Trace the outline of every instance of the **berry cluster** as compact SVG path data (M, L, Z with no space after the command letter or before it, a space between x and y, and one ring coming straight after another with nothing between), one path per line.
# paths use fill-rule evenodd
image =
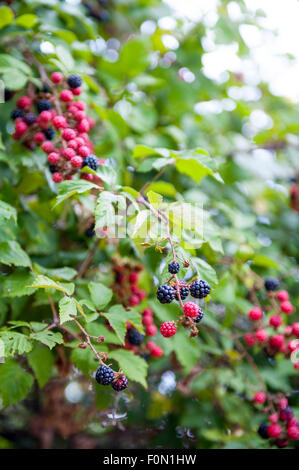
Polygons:
M249 346L254 346L258 344L262 346L269 357L273 357L278 354L283 354L289 358L293 352L299 349L299 323L285 324L287 316L293 313L294 309L289 299L289 293L285 290L280 290L276 293L272 292L279 287L279 282L275 279L270 278L265 281L265 287L268 292L268 295L271 302L269 316L264 319L264 314L262 308L258 306L253 307L249 312L248 316L253 325L251 331L245 334L244 339L245 343ZM299 370L299 362L294 363L294 369ZM284 318L282 314L286 314Z
M54 72L51 76L51 84L43 83L43 89L20 97L17 101L17 107L12 113L12 118L15 122L15 129L13 138L32 150L40 145L47 156L48 162L53 181L57 183L71 179L86 166L95 171L99 164L103 164L104 160L97 158L93 153L93 144L89 138L88 133L95 124L94 120L85 113L85 103L76 99L81 93L82 78L76 74L72 74L65 80L61 72ZM97 183L101 182L100 178L91 173L83 172L80 177Z
M269 405L265 407L264 413L269 412L268 423L262 423L258 429L258 433L262 439L273 439L273 444L280 448L286 447L291 443L288 441L295 441L299 440L299 421L294 416L293 409L288 405L288 401L286 397L274 397L274 399L261 390L255 394L253 399L253 403L265 405L269 400Z
M168 338L176 334L177 328L177 324L180 323L186 328L191 328L191 336L195 336L198 334L198 330L195 324L200 322L204 315L200 307L196 303L189 301L184 304L181 302L186 299L189 294L196 299L202 299L206 297L210 294L211 289L208 283L204 280L195 280L188 285L184 280L178 280L176 276L180 269L180 264L174 260L168 264L168 271L172 275L166 284L159 286L157 290L157 299L163 304L170 303L175 299L179 302L185 315L176 322L166 322L161 325L160 331L163 336ZM174 277L176 281L172 281Z
M121 372L116 373L108 366L101 366L97 368L96 375L95 377L97 382L102 385L109 385L111 384L113 389L116 391L121 391L127 388L128 380Z

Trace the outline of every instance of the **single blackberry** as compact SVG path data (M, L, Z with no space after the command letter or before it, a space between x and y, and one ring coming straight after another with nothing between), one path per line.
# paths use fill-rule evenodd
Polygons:
M38 101L36 106L39 113L43 112L41 111L46 111L51 109L52 107L52 105L49 100L43 99L42 99Z
M24 117L24 122L25 120L26 124L30 125L36 122L36 116L32 113L26 113Z
M201 309L200 309L198 314L196 318L194 320L195 323L200 323L200 322L202 319L204 315L204 314Z
M209 285L206 281L202 280L197 280L193 282L192 282L189 288L190 293L194 298L198 298L199 299L207 297L208 294L209 296L210 290L211 290Z
M95 224L93 223L89 228L85 230L85 235L90 238L92 238L95 234L94 227L95 229Z
M100 384L105 385L109 385L114 379L114 373L112 369L110 367L106 366L101 366L97 369L96 374L96 381Z
M53 128L49 128L43 131L45 136L46 136L47 140L52 140L55 135L55 132Z
M4 101L6 102L10 100L14 95L14 92L12 90L5 88L4 93Z
M18 118L23 118L24 116L24 111L21 109L17 109L13 110L11 114L11 118L14 120Z
M53 173L57 172L57 169L55 165L51 165L50 163L49 168L50 172Z
M185 300L188 297L189 293L189 289L187 285L182 285L178 287L180 288L179 289L181 300ZM175 288L176 293L175 294L175 298L178 302L179 300L179 298L176 290Z
M274 278L267 278L265 281L265 289L268 291L274 291L278 289L280 284L278 280Z
M87 166L95 171L97 170L98 166L98 160L96 156L94 155L89 155L83 159L82 167Z
M67 82L71 89L72 88L77 88L81 86L82 84L82 79L79 75L75 74L73 74L68 77Z
M167 303L171 303L175 296L175 289L171 286L165 285L161 285L163 286L159 286L157 292L157 297L160 302L160 303L164 304Z
M259 426L258 431L258 435L259 433L260 437L264 439L268 439L269 437L267 432L268 428L268 425L264 423L263 423Z
M127 338L130 344L133 345L137 346L141 344L142 343L144 339L144 335L142 335L139 331L134 328L130 328L127 334Z
M288 421L293 417L294 413L292 408L288 406L280 410L280 412L279 416L281 421Z
M127 388L128 381L127 377L123 376L121 378L115 379L112 383L112 388L116 391L121 391Z
M180 264L177 262L174 261L168 264L168 271L172 274L174 275L178 273L180 269Z

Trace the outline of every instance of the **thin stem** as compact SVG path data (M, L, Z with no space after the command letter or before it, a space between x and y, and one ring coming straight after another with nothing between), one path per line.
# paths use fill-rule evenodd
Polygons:
M94 347L91 342L90 336L86 331L82 325L75 319L73 319L74 322L79 328L82 332L86 338L86 342L92 350L95 355L101 364L102 365L104 366L105 364L102 359L100 355L100 353L98 353Z
M97 244L98 242L96 241L89 251L87 257L80 267L79 271L78 272L77 278L81 278L84 276L85 272L90 264L95 253L97 248Z

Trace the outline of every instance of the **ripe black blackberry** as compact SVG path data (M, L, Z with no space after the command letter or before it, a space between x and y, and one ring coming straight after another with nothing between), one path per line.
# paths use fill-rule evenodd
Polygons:
M41 113L43 111L47 111L51 109L52 107L52 105L49 100L43 99L42 99L38 101L36 105L38 112Z
M76 88L80 87L82 83L82 79L79 75L75 74L73 74L68 77L67 82L70 88Z
M90 238L92 238L95 234L95 229L94 231L95 226L94 222L89 228L85 230L85 235Z
M267 278L265 281L265 289L268 291L274 291L278 289L280 284L278 280L274 278Z
M179 289L181 300L185 300L188 297L189 293L189 289L187 285L181 281L179 283ZM175 298L178 302L179 300L179 298L177 293L177 289L175 287Z
M11 118L14 120L18 118L23 118L24 116L24 111L21 109L17 109L13 110L11 114Z
M98 166L98 160L96 156L94 155L89 155L83 159L82 167L87 166L95 171L97 170Z
M12 90L5 88L4 93L4 101L6 102L10 100L14 95L14 92Z
M24 122L25 120L26 124L31 125L36 122L36 116L32 113L26 113L24 117Z
M96 374L96 381L100 384L105 385L109 385L114 379L114 373L112 369L110 367L106 366L101 366L97 369Z
M268 425L264 423L263 423L259 426L258 430L258 434L264 439L268 439L269 437L267 432L268 428Z
M55 165L51 165L50 163L49 168L50 172L53 173L57 172L57 169Z
M202 280L195 280L197 281L193 281L189 287L190 294L195 298L201 299L207 297L208 294L209 296L210 290L211 290L209 285L206 281Z
M142 343L144 339L144 335L142 335L139 331L134 328L130 328L127 334L127 338L130 344L133 345L137 346L141 344Z
M174 261L168 264L168 271L172 274L174 275L178 273L180 269L180 264L177 262Z
M163 286L159 286L157 292L157 297L160 302L160 303L164 304L167 303L171 303L175 296L175 289L171 286L165 285L161 285Z
M204 315L204 314L200 308L199 311L199 312L196 318L194 318L194 322L196 323L200 323L200 322L202 319Z
M45 136L46 136L47 140L52 140L55 135L55 132L53 128L49 128L43 131Z
M112 383L112 388L116 391L121 391L127 388L128 381L127 377L123 376L119 378L114 380Z

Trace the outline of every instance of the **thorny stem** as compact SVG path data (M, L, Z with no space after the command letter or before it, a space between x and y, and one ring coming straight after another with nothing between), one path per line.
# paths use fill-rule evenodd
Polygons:
M85 260L80 267L78 273L77 278L81 278L84 276L85 272L90 264L95 253L97 248L97 241L96 241L89 251L89 252Z
M86 342L92 350L95 355L101 364L102 365L104 366L105 364L101 357L100 353L98 353L92 344L90 339L90 335L89 335L81 324L75 319L73 319L74 322L79 328L82 332L86 338Z

